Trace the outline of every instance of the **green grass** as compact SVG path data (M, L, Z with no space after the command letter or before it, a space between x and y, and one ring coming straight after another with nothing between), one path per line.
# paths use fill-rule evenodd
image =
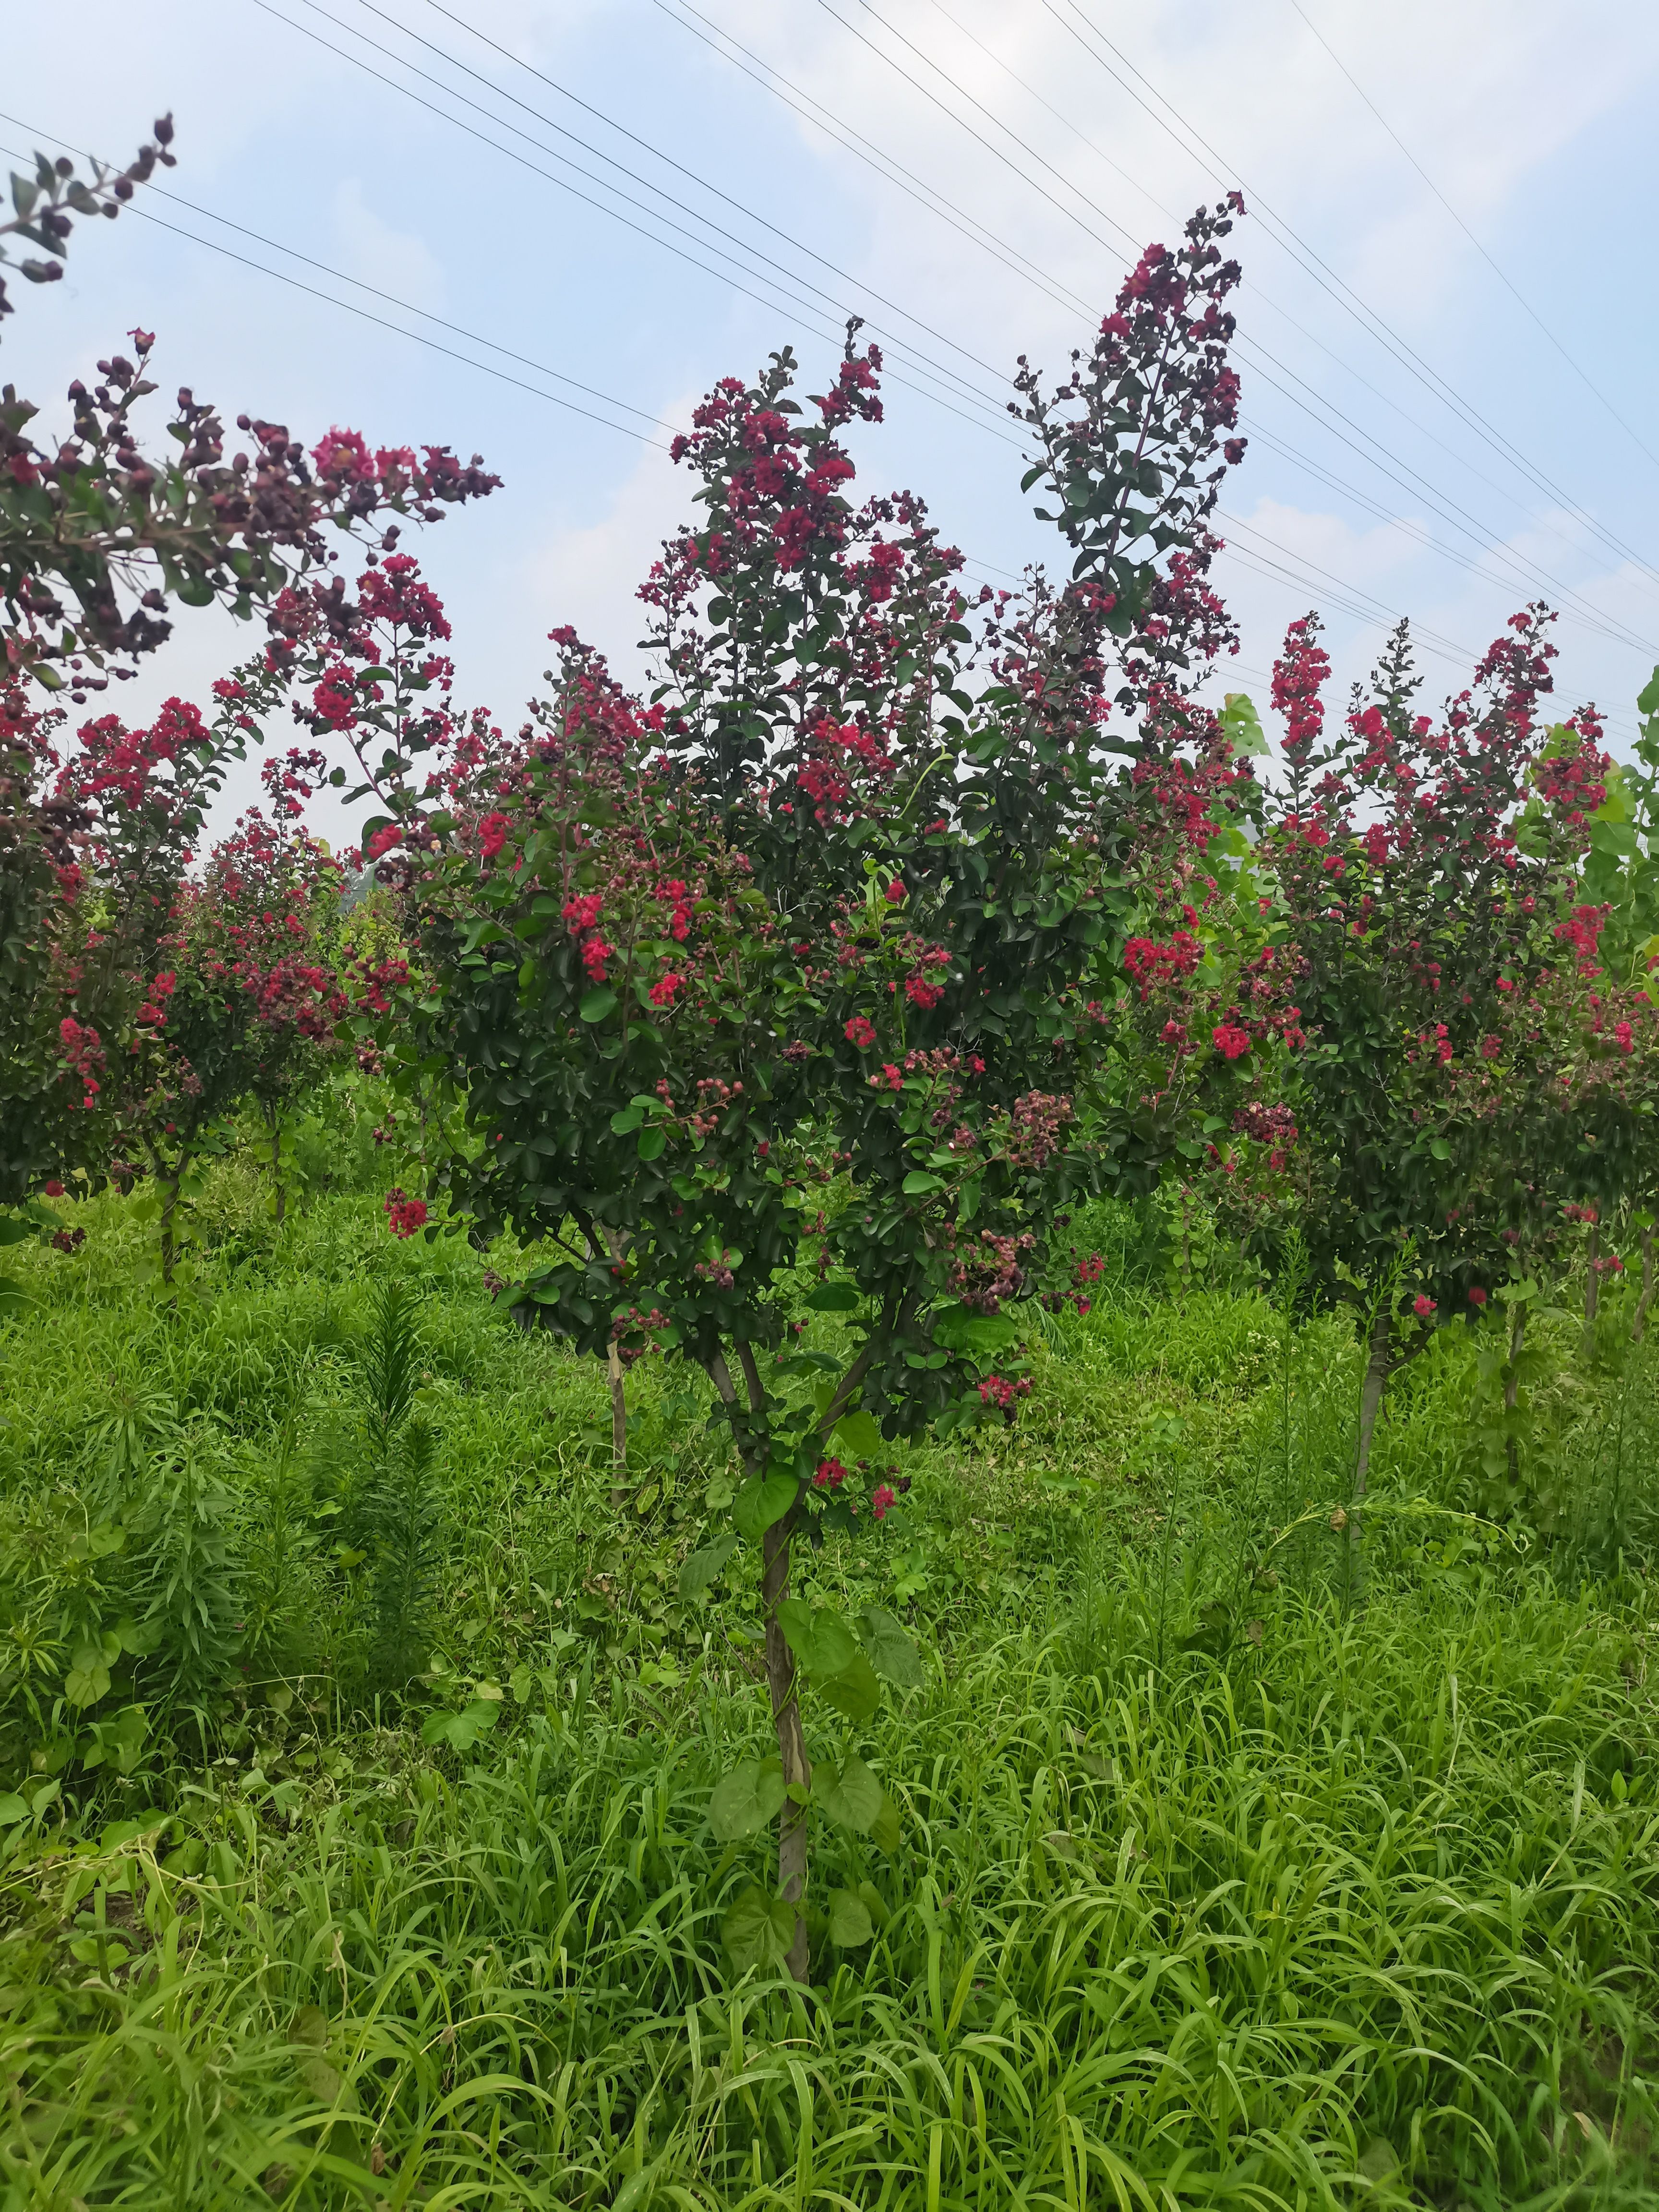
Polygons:
M391 1248L370 1200L326 1199L276 1242L236 1169L216 1186L204 1294L171 1310L125 1284L135 1232L113 1200L76 1209L90 1236L77 1259L29 1258L40 1307L1 1338L0 1790L46 1798L0 1843L0 2212L94 2207L968 2208L1659 2205L1650 2147L1659 2074L1659 1832L1650 1607L1637 1553L1470 1517L1474 1353L1458 1336L1409 1374L1381 1437L1364 1607L1345 1605L1347 1547L1327 1521L1342 1491L1355 1382L1350 1332L1327 1318L1298 1334L1287 1390L1281 1321L1261 1296L1216 1286L1172 1303L1124 1267L1092 1314L1047 1327L1030 1412L969 1448L900 1453L915 1486L880 1534L809 1559L806 1586L902 1612L927 1655L927 1681L854 1739L902 1810L896 1850L820 1829L815 1889L864 1887L877 1936L842 1953L817 1932L811 1988L733 1974L719 1942L722 1911L767 1866L765 1844L721 1848L704 1817L713 1782L769 1733L753 1660L753 1591L688 1609L673 1586L725 1458L699 1395L647 1369L633 1378L635 1507L611 1511L601 1374L496 1318L464 1247ZM420 1291L422 1409L441 1440L431 1662L404 1697L376 1687L374 1588L340 1529L351 1508L358 1346L387 1268ZM115 1618L180 1523L157 1518L160 1473L185 1445L226 1497L216 1522L240 1639L211 1694L180 1692L183 1638L112 1660L111 1690L77 1716L61 1705L66 1620ZM1577 1468L1584 1525L1606 1487L1608 1377L1571 1369L1566 1328L1547 1415L1553 1473ZM422 1742L422 1718L483 1701L501 1716L466 1751ZM89 1723L144 1705L135 1755L85 1765ZM1626 1451L1650 1465L1651 1388L1644 1369L1627 1386ZM844 1748L840 1723L808 1709L815 1749Z

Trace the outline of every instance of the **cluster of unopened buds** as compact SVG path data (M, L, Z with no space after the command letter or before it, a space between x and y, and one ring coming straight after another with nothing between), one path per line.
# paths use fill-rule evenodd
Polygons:
M427 1223L428 1208L423 1200L410 1198L399 1187L393 1187L386 1194L383 1203L392 1232L401 1239L411 1237Z
M653 1340L655 1334L669 1327L669 1316L655 1307L646 1312L631 1306L625 1314L614 1318L611 1334L623 1367L629 1367L649 1352L661 1348ZM640 1341L629 1340L637 1336Z

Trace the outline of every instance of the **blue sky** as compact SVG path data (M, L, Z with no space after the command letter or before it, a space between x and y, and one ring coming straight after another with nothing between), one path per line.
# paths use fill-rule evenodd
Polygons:
M1342 682L1363 672L1396 612L1419 624L1430 695L1454 689L1508 612L1536 595L1558 604L1561 703L1595 697L1619 738L1659 651L1659 431L1645 406L1656 346L1650 112L1659 64L1659 13L1626 0L1404 0L1387 11L1344 0L1175 0L1132 9L1102 0L149 0L138 37L130 0L79 0L72 69L51 15L30 9L9 29L0 144L128 155L159 110L174 111L179 162L142 218L79 228L64 284L22 293L0 344L0 376L48 405L135 321L157 331L160 378L313 435L337 422L387 443L438 440L484 456L507 485L483 510L451 515L416 546L453 615L461 695L512 722L546 662L545 632L568 621L637 673L635 584L684 505L685 482L660 447L709 383L791 343L819 390L850 311L889 347L888 422L855 440L863 488L910 487L992 581L1054 549L1018 489L1020 456L999 412L1018 353L1057 373L1115 291L1127 254L1236 181L1253 210L1237 234L1247 461L1228 483L1220 578L1245 636L1224 682L1258 696L1286 620L1319 605ZM120 703L138 714L169 691L198 692L248 641L221 617L183 615L174 642Z

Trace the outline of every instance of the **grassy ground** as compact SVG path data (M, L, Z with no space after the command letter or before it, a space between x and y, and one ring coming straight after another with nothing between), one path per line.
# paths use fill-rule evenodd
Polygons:
M70 1211L89 1235L78 1255L28 1256L37 1308L0 1334L0 2041L10 2116L0 2133L0 2212L99 2206L910 2207L1653 2205L1659 1905L1651 1612L1640 1550L1653 1396L1645 1369L1576 1364L1569 1325L1529 1392L1525 1494L1496 1517L1480 1345L1458 1332L1411 1371L1385 1421L1360 1583L1330 1510L1342 1497L1357 1381L1350 1331L1332 1318L1293 1331L1255 1293L1141 1286L1130 1217L1094 1224L1115 1266L1092 1313L1047 1324L1029 1413L969 1448L898 1453L915 1487L882 1530L808 1558L805 1588L901 1614L927 1656L926 1681L859 1732L809 1710L815 1750L860 1749L902 1810L896 1849L821 1830L812 1880L863 1897L876 1932L842 1951L817 1928L811 1988L733 1975L719 1941L723 1909L766 1865L764 1844L720 1847L705 1818L714 1780L768 1736L751 1578L712 1604L681 1605L674 1581L727 1471L700 1395L649 1367L632 1378L634 1496L612 1508L600 1372L497 1318L464 1246L391 1246L373 1199L326 1198L277 1237L236 1167L217 1176L198 1287L174 1310L127 1285L142 1231L112 1199ZM365 1488L375 1317L388 1274L407 1282L418 1340L413 1457Z

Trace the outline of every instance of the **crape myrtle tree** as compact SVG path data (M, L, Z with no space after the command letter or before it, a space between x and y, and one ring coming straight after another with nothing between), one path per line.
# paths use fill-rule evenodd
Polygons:
M246 616L333 560L325 528L365 536L390 551L402 520L437 520L449 505L485 495L498 481L441 447L370 448L356 433L333 431L309 452L279 423L239 416L246 447L225 459L226 432L215 410L179 390L163 457L140 449L136 412L153 391L154 335L135 329L131 350L100 360L95 384L71 383L70 434L44 441L30 433L40 410L9 385L0 393L0 1238L11 1242L48 1218L37 1194L77 1166L96 1170L100 1124L84 1103L98 1096L82 1079L101 1055L126 1051L154 964L148 957L174 905L178 878L161 880L198 844L203 809L255 720L204 728L172 702L147 733L100 718L73 739L62 702L83 705L167 641L171 607L218 603ZM159 166L172 166L172 125L164 118L129 168L77 176L70 161L38 157L33 175L11 178L12 215L0 224L0 262L22 245L21 275L36 284L58 278L76 216L114 216ZM131 757L111 784L98 780L124 749ZM130 805L134 819L118 824L112 814ZM0 283L0 315L14 307Z
M1582 780L1565 765L1593 741L1593 714L1562 727L1551 769L1536 705L1550 684L1547 614L1535 607L1518 615L1437 719L1419 712L1408 637L1402 624L1334 735L1326 733L1323 690L1329 671L1313 615L1291 625L1273 675L1273 702L1285 720L1284 780L1271 799L1258 858L1273 927L1293 969L1307 1047L1298 1056L1285 1204L1257 1214L1257 1232L1269 1248L1292 1218L1302 1235L1316 1291L1362 1314L1366 1351L1352 1495L1363 1500L1376 1423L1389 1376L1451 1318L1480 1316L1498 1289L1518 1291L1559 1241L1571 1183L1575 1115L1588 1086L1581 1066L1623 1058L1615 1017L1601 1047L1585 945L1595 943L1577 885L1589 819Z
M349 639L332 672L319 641L301 647L313 727L337 719L385 805L366 848L406 890L421 978L392 994L380 1048L411 1087L442 1071L461 1099L465 1135L434 1178L481 1239L509 1223L532 1249L512 1298L595 1354L656 1345L708 1373L744 1468L728 1527L686 1564L687 1596L708 1589L742 1540L759 1547L776 1759L745 1762L716 1788L710 1818L730 1838L779 1820L778 1893L747 1892L726 1924L733 1954L806 1971L807 1810L881 1838L894 1816L854 1747L887 1678L914 1681L917 1658L887 1615L849 1621L790 1594L793 1546L881 1520L897 1502L879 1462L883 1442L1014 1413L1026 1389L1021 1308L1078 1289L1066 1219L1079 1194L1155 1173L1174 1126L1163 1080L1107 1083L1146 1025L1124 951L1143 920L1181 921L1177 892L1249 786L1224 731L1188 694L1230 634L1204 578L1213 545L1204 529L1236 422L1225 205L1194 217L1177 250L1148 252L1085 361L1054 393L1023 369L1020 408L1075 562L1070 579L968 608L951 553L908 494L855 502L846 427L879 420L879 353L849 344L831 390L800 407L787 352L754 383L717 386L675 453L693 471L697 519L672 538L643 589L659 683L636 700L568 632L546 696L510 746L405 702L404 669L421 671L422 637ZM799 1699L805 1683L849 1733L809 1759ZM802 1261L808 1310L842 1317L839 1349L803 1345ZM1250 1055L1208 1044L1218 1087L1249 1082ZM863 1906L832 1897L830 1933L859 1941Z

